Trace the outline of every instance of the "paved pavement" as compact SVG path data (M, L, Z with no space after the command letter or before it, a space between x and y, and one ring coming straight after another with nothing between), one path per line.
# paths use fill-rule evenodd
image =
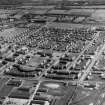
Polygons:
M30 104L34 97L40 85L41 81L40 80L36 87L34 92L30 98L27 105L31 105Z

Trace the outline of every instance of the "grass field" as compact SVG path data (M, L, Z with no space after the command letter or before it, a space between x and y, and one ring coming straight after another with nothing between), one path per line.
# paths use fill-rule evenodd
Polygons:
M0 93L0 97L4 97L8 96L10 92L11 92L14 87L13 86L9 86L5 85L1 88Z

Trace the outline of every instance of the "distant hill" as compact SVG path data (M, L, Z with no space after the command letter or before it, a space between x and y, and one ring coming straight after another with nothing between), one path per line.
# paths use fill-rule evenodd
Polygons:
M16 4L20 4L21 2L20 1L22 0L18 1L20 0L0 0L0 5L9 5Z
M0 5L12 5L21 4L26 2L30 2L32 0L0 0Z
M0 0L0 5L13 5L20 4L29 3L33 2L31 3L36 2L37 2L50 3L48 2L54 3L59 1L68 2L66 3L78 1L83 2L85 1L90 2L95 4L99 3L97 4L101 4L104 3L105 5L105 0ZM68 3L68 5L69 5L69 4Z

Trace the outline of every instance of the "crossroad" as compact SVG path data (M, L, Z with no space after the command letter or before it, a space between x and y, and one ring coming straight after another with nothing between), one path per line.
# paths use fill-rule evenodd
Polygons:
M27 105L31 105L30 104L34 97L37 91L38 90L41 83L41 82L40 80L36 87L33 94L32 95L29 100Z
M84 53L92 44L94 41L95 40L97 39L100 33L101 32L97 32L93 39L83 50L79 55L72 63L71 65L71 63L69 64L68 65L67 71L68 70L72 67L70 66L75 66L75 65L79 59Z
M99 52L95 54L94 59L93 57L92 62L87 69L86 72L85 71L83 75L80 79L79 82L83 82L83 81L89 73L91 70L91 69L94 65L94 64L99 58L103 51L104 49L105 51L105 45L103 45L103 46Z

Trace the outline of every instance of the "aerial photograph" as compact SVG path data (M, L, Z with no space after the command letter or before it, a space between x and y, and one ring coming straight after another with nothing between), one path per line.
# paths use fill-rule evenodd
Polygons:
M0 105L105 105L105 0L0 0Z

